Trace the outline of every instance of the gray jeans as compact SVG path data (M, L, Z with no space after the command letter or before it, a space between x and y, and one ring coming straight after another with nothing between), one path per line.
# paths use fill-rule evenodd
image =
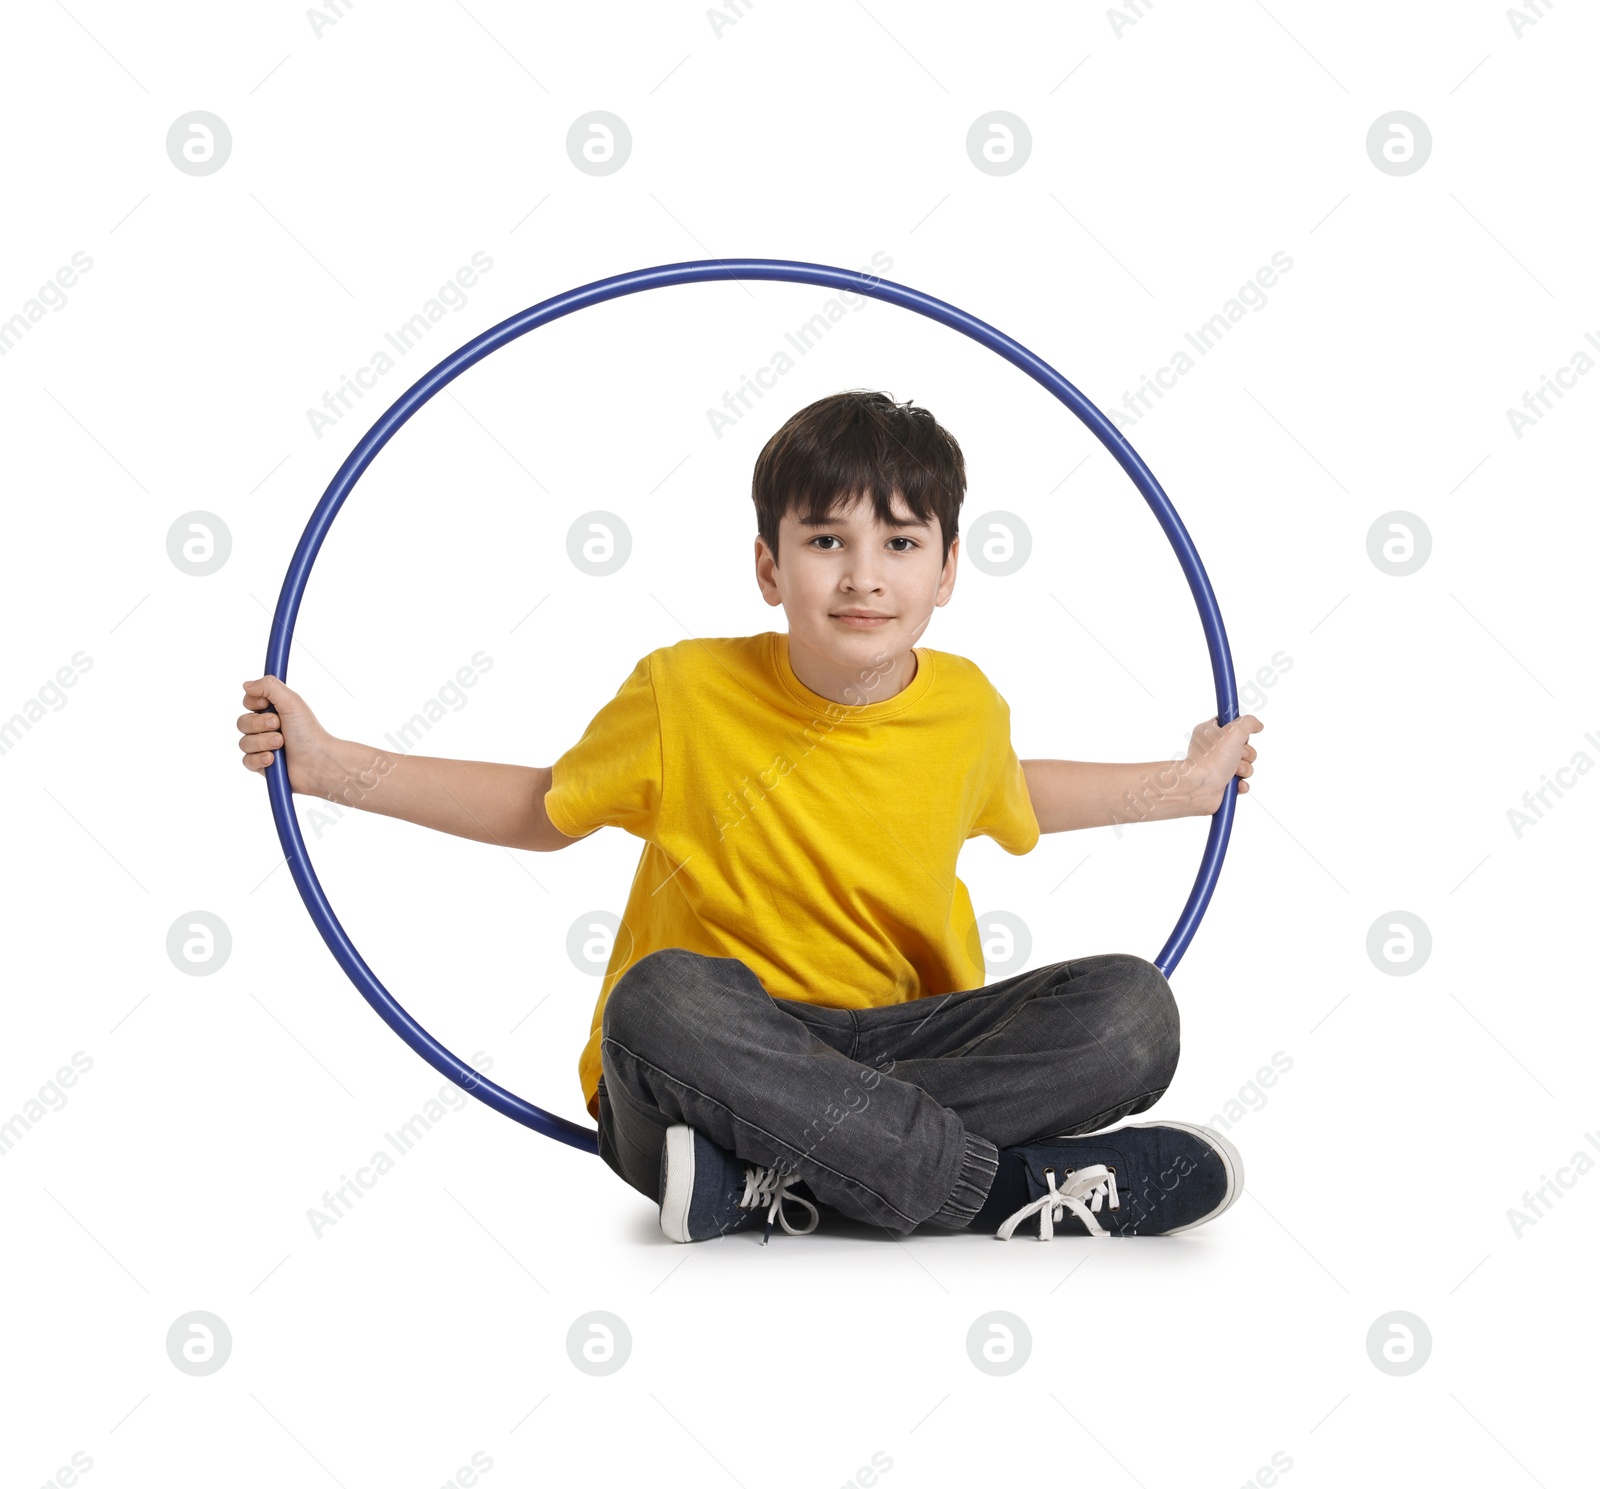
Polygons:
M1173 1078L1179 1053L1179 1013L1167 980L1156 966L1131 954L1101 954L1044 966L980 987L867 1010L829 1007L771 996L744 962L672 948L647 954L619 979L603 1007L598 1141L601 1158L630 1185L656 1202L666 1129L683 1121L740 1158L798 1174L815 1199L851 1218L904 1234L923 1224L959 1230L978 1212L997 1170L997 1150L1051 1134L1091 1132L1153 1105Z

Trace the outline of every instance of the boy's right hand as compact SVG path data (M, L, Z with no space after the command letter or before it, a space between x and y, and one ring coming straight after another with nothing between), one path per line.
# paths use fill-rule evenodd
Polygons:
M276 750L285 750L291 791L315 795L313 780L315 763L326 756L333 737L324 730L305 701L276 676L267 675L243 684L246 712L237 719L244 766L257 772L267 770Z

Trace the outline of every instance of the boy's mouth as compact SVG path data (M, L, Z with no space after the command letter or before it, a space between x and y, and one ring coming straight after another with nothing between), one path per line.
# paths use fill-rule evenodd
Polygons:
M860 629L872 629L885 624L894 617L871 612L859 611L834 612L831 617L853 628Z

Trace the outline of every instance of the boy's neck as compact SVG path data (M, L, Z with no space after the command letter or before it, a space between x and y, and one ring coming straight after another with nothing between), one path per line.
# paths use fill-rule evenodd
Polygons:
M863 706L886 701L901 692L915 680L920 664L914 648L893 656L875 657L866 665L852 661L841 662L793 640L792 635L784 634L782 638L791 669L798 680L811 691L843 706Z

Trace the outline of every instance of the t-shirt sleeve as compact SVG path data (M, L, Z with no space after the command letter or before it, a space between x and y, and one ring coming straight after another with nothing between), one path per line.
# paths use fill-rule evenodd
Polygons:
M1026 854L1035 847L1041 834L1021 764L1011 742L1009 705L996 692L997 710L991 736L991 748L986 758L988 773L986 794L967 836L988 835L1014 856Z
M544 800L551 822L566 836L582 837L602 826L616 826L647 840L653 832L661 801L663 772L660 723L650 658L642 658L616 693L593 718L577 743L558 758L552 768L552 785Z

